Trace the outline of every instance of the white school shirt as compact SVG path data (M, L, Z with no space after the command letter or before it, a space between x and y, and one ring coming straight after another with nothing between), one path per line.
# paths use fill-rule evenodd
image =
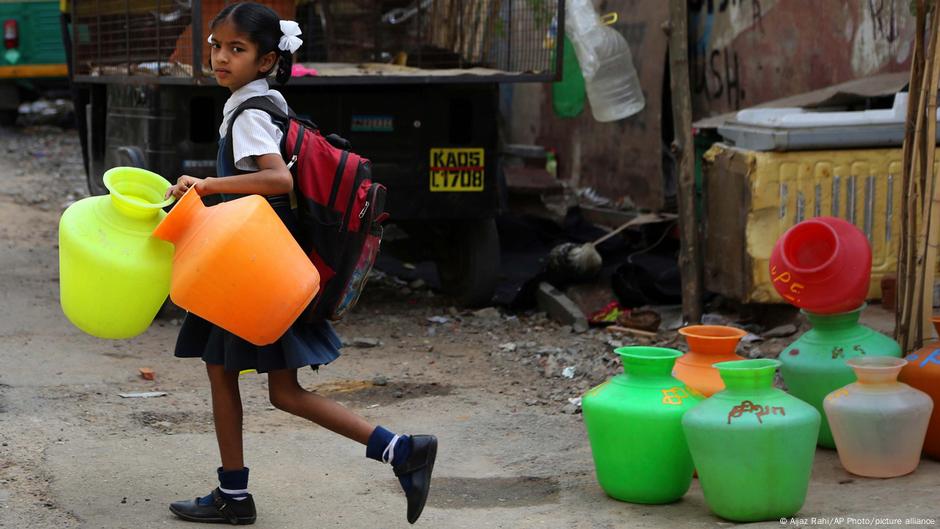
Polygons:
M245 171L259 171L254 157L267 154L280 154L280 143L283 133L272 121L271 116L262 110L250 109L243 112L237 117L232 130L233 155L236 168ZM250 98L258 96L268 96L283 112L288 113L287 102L279 91L270 89L265 79L259 79L249 83L234 91L224 105L222 123L219 130L220 137L226 136L230 114L242 103Z

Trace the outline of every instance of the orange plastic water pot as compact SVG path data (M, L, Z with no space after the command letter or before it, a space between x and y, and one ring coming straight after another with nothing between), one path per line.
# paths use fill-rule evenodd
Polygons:
M690 351L677 360L673 373L675 377L706 396L710 396L726 388L717 370L712 365L719 362L743 360L744 358L736 354L737 345L747 333L740 328L718 325L691 325L677 331L686 338Z
M319 289L319 273L266 200L258 195L247 196L210 207L205 206L193 187L189 189L154 231L153 236L175 244L174 264L169 297L179 306L256 345L268 345L280 338L311 301Z
M936 459L940 459L940 340L928 344L906 357L907 363L900 372L899 380L928 394L935 403L926 434L926 438L923 449L924 453ZM932 322L939 337L940 335L940 317L933 317Z

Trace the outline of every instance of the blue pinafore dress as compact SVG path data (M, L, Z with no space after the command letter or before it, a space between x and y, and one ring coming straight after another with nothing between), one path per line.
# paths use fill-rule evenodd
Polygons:
M180 330L174 353L176 357L200 357L208 364L223 365L226 371L240 371L253 369L260 373L284 369L296 369L307 366L315 369L334 360L340 355L341 341L328 321L322 321L308 324L297 320L278 341L266 346L257 346L191 313L187 313ZM288 195L266 197L281 220L299 242L299 224L295 212L291 209ZM244 173L236 168L228 153L233 151L226 144L230 138L220 138L216 165L217 173L220 177ZM218 195L207 197L207 205L237 198L241 195Z

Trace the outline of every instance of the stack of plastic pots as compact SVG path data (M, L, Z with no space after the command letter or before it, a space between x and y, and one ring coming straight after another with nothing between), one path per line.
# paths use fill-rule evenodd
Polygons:
M770 269L774 287L784 299L803 310L813 327L780 354L781 373L790 393L811 404L823 415L823 399L831 392L855 381L855 374L846 363L847 359L858 356L901 356L901 348L894 340L858 323L870 283L871 249L865 235L853 225L843 220L831 217L818 217L798 223L778 239L771 256ZM819 436L819 445L829 448L836 447L824 414Z

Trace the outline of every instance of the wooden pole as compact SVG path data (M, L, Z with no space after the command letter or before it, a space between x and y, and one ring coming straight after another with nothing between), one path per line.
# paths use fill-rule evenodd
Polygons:
M923 139L926 151L922 170L925 174L927 185L924 190L924 212L922 218L925 243L924 258L919 264L918 277L923 277L922 283L920 319L918 323L919 330L915 335L915 347L923 346L924 332L930 333L933 302L933 289L936 266L938 237L940 233L940 207L935 207L940 198L940 187L936 181L937 175L934 169L936 134L937 93L940 80L940 55L937 50L939 40L937 30L940 26L940 11L934 9L931 39L932 53L929 59L931 63L926 93L925 115L926 129Z
M926 239L926 233L924 212L927 181L924 162L927 156L927 151L924 139L925 115L930 81L933 76L933 58L936 52L936 39L931 38L924 59L922 81L914 88L918 93L918 102L915 112L915 127L910 152L910 178L908 185L909 225L911 229L908 234L908 242L911 248L908 257L908 269L910 274L907 278L904 319L907 325L906 339L902 346L905 351L919 348L922 337L921 327L924 277L920 272L925 253L924 243ZM928 22L927 29L932 26Z
M934 207L934 203L940 201L940 189L934 169L936 142L936 100L940 75L940 12L935 7L927 18L927 2L918 0L915 5L916 9L915 48L909 87L909 105L907 114L903 160L905 199L902 209L902 237L898 257L899 297L896 335L904 351L910 351L921 346L925 329L929 329L929 319L932 312L933 286L937 256L937 245L940 240L940 207Z
M675 137L673 146L678 162L678 201L681 241L679 264L681 274L683 318L686 323L700 323L702 312L702 265L701 244L696 217L694 162L694 146L692 138L692 120L688 52L687 0L669 0L670 20L666 28L669 38L670 76Z
M911 243L911 234L916 232L916 212L910 205L915 202L912 191L911 182L914 146L914 137L921 92L919 88L923 83L925 50L924 33L926 18L924 0L917 0L915 6L916 11L915 16L916 23L914 32L915 40L909 81L908 100L902 158L903 165L900 185L902 201L900 210L901 216L901 235L898 246L897 271L897 283L895 299L895 339L906 348L909 340L909 317L907 313L912 289L915 248Z

